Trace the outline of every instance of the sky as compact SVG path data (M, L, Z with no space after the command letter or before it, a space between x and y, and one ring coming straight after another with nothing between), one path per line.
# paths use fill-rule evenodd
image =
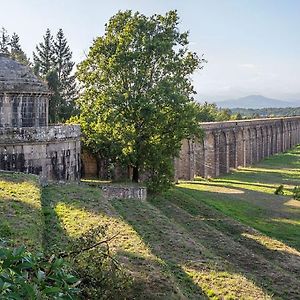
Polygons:
M192 76L197 94L196 98L200 101L212 101L236 98L254 94L259 94L269 97L286 100L300 100L300 1L296 0L165 0L112 0L106 1L92 0L0 0L0 26L6 28L11 35L15 31L20 37L22 46L26 53L31 56L36 44L42 41L42 37L48 27L54 35L59 28L63 29L73 52L74 61L78 63L84 59L95 37L103 35L105 25L111 16L121 10L131 9L149 16L155 13L163 14L170 10L176 9L180 17L179 29L190 32L190 49L203 56L208 62L205 67Z

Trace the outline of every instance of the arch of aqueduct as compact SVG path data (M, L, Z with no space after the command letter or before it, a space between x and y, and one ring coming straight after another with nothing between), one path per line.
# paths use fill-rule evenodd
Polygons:
M287 117L283 118L257 119L249 120L201 123L204 133L204 137L203 141L184 140L179 157L175 161L175 173L176 179L193 180L195 176L210 177L216 177L227 173L232 169L242 166L249 166L269 156L289 149L300 143L300 117Z

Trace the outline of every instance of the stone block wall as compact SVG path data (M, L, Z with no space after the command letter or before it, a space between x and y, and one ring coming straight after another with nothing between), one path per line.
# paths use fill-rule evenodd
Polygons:
M286 117L284 118L256 119L249 120L218 122L209 122L200 124L204 131L205 136L203 141L198 141L186 140L182 142L182 146L179 158L175 158L175 167L176 179L193 180L195 176L210 177L215 177L227 173L232 169L242 166L249 166L269 156L289 149L300 143L300 117Z
M75 181L80 179L81 168L80 157L81 148L80 145L80 127L77 125L63 125L59 126L20 128L4 128L0 129L0 170L16 171L35 174L40 176L42 182L53 181Z
M10 127L14 128L19 127L33 127L46 126L48 123L48 95L44 94L16 93L0 93L0 127Z
M124 186L104 185L103 186L99 186L103 192L103 196L108 199L115 199L113 198L120 199L131 199L146 200L147 196L147 191L146 187Z

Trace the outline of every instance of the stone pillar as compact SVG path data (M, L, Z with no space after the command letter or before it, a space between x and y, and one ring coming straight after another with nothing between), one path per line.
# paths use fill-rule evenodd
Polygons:
M245 166L246 165L245 156L245 142L243 132L241 129L236 133L236 146L237 150L236 161L236 165L237 167L241 166Z
M204 142L203 140L199 140L195 142L195 175L198 176L204 177L205 176L204 169L205 169L204 166Z
M250 128L246 128L244 131L245 149L245 166L249 166L251 165L253 161L252 160L252 137Z
M219 174L224 174L228 173L229 169L229 152L228 137L224 131L220 131L218 135L218 145L219 143L218 151L218 156Z
M228 173L231 168L236 168L236 162L237 150L235 133L234 131L230 131L227 133L228 147L228 154L227 158L228 164Z
M189 158L188 165L189 169L188 180L194 180L195 176L195 153L194 149L195 147L194 140L190 139L188 140L189 150L188 156Z
M204 167L204 171L205 177L213 177L217 176L216 171L216 144L215 137L212 133L208 133L205 138L204 141L204 163L205 163Z

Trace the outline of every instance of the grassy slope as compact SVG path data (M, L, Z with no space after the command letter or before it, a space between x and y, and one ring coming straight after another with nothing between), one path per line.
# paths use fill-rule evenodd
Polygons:
M29 249L34 250L41 250L42 246L41 240L43 228L43 220L41 210L41 193L37 177L23 174L5 173L0 173L0 238L10 241L16 245L26 244Z
M300 164L300 148L288 153L275 156L252 168L242 169L222 178L206 181L185 182L161 196L150 198L146 203L135 200L120 200L108 201L102 198L99 189L83 185L53 185L43 189L43 210L46 224L43 243L45 249L65 249L69 240L78 237L90 227L102 224L108 225L109 234L119 233L118 237L112 241L112 250L134 278L132 290L127 298L147 299L300 299L300 233L299 228L300 202L292 200L290 196L277 196L273 194L276 187L283 182L288 189L299 182L300 174L297 169ZM34 181L28 176L29 180L10 179L11 185L1 186L1 202L16 202L9 194L16 181L20 184L28 183L31 187L18 195L19 202L26 203L39 198L39 191ZM27 234L26 241L38 239L37 230L26 231L22 229L14 235L16 240L22 240ZM26 215L34 229L39 227L32 221L40 214L40 207L36 204L39 209L26 209ZM10 210L5 209L6 222L12 222L6 215Z

